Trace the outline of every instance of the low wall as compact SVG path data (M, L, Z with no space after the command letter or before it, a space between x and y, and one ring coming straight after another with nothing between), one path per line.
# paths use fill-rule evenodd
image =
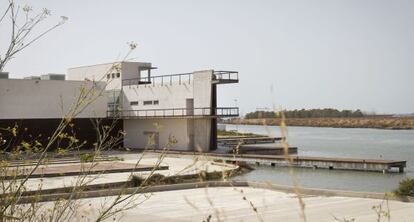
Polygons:
M37 201L43 202L48 201L55 201L61 199L66 199L70 197L73 199L102 197L109 196L114 196L131 194L146 193L192 189L214 187L247 187L272 190L280 192L291 193L295 193L296 187L271 184L267 183L262 183L242 181L205 181L207 182L186 183L166 185L161 185L146 187L135 187L131 188L109 189L94 191L89 191L78 193L74 195L69 193L58 193L32 197L22 197L20 204L32 202L35 197ZM406 202L414 202L414 197L399 197L391 194L383 193L359 192L349 191L333 190L306 188L298 188L300 195L327 196L336 196L356 198L385 199Z

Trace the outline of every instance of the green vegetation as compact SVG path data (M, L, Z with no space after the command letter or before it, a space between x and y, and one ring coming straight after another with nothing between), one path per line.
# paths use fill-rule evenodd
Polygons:
M85 163L86 162L92 162L94 158L94 154L90 153L83 153L85 154L81 154L80 157L80 161Z
M336 117L364 117L363 113L359 109L355 111L349 110L342 110L342 111L335 109L330 108L326 108L324 109L311 109L307 110L303 109L299 110L295 109L296 110L284 110L283 112L286 118L318 118L331 117L329 118ZM245 118L247 119L264 118L276 118L280 117L278 113L277 112L269 111L254 111L256 112L251 112L246 114Z
M414 198L414 178L405 178L399 182L399 186L394 192L396 195L401 196L413 196Z
M137 175L132 175L129 180L130 186L137 187L147 186L166 185L184 183L194 183L206 181L218 181L223 180L227 178L233 177L252 170L244 166L237 169L224 171L215 171L211 172L201 171L199 173L195 174L182 175L166 176L156 173L147 178Z
M133 186L138 187L145 185L146 186L162 185L169 184L173 184L177 181L171 181L173 180L169 179L163 175L159 174L154 174L147 179L146 179L138 175L132 175L130 179L131 183L132 181Z

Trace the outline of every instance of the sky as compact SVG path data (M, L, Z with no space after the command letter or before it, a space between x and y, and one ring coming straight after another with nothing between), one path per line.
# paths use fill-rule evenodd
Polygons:
M132 0L74 0L68 1L46 0L22 1L18 4L32 6L34 11L39 11L43 8L51 9L52 15L39 29L43 29L59 21L61 15L69 17L67 23L52 32L14 58L6 68L12 78L49 73L67 73L67 68L119 60L128 50L127 42L134 41L139 47L128 57L135 61L152 62L158 69L152 74L157 75L188 72L207 69L239 71L240 84L218 85L218 106L239 106L243 114L260 109L290 109L315 108L360 109L367 112L386 113L414 113L414 1L406 0L300 0L271 1L215 0L204 1L190 0L165 1L157 0L146 1ZM4 24L1 28L0 39L4 43L8 29ZM0 8L4 9L6 1L1 0Z

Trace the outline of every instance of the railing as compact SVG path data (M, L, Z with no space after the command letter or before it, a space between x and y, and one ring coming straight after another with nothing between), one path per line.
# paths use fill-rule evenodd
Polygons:
M216 80L224 82L234 82L238 81L238 72L236 71L214 71L215 79Z
M126 79L122 80L122 86L137 85L150 85L148 84L157 85L164 85L168 84L172 85L173 82L178 82L179 84L186 83L190 84L193 79L193 73L183 73L179 74L173 74L158 76L143 77L139 78ZM213 74L214 74L213 81L217 81L217 83L225 83L238 82L238 72L234 71L214 71Z
M239 116L239 107L220 107L216 108L208 107L202 108L196 108L192 109L182 108L158 109L136 110L107 111L107 117L130 118L139 118L170 117L201 117L205 116L218 117L235 117Z
M193 79L193 73L183 73L181 74L174 74L158 76L145 77L129 79L122 80L122 85L124 86L133 85L150 84L154 85L158 84L162 85L166 84L170 84L170 85L174 82L179 82L179 84L186 83L190 83Z

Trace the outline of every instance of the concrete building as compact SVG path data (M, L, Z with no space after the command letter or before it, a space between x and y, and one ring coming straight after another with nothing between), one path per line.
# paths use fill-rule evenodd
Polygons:
M0 79L0 135L1 139L0 148L5 149L12 144L17 145L24 141L28 142L36 140L45 144L50 136L51 136L65 115L73 109L74 102L79 96L82 89L90 89L92 88L104 90L107 85L103 82L53 80L46 80L51 78L44 76L44 81L36 78L30 79ZM73 125L73 129L67 129L73 132L80 141L85 141L90 145L96 137L95 131L92 121L97 120L105 122L110 122L107 118L107 98L104 96L99 96L95 100L79 113L72 121ZM19 136L15 138L8 133L7 128L17 128Z
M147 148L160 149L170 145L171 149L191 151L208 151L216 148L217 126L217 117L227 117L238 116L238 107L217 107L217 97L216 88L218 84L238 83L238 72L208 70L189 73L151 76L151 71L155 69L150 63L132 62L119 62L73 68L68 70L68 80L82 80L86 79L107 81L108 111L108 117L122 120L125 135L124 140L124 146L133 149L142 149Z
M101 96L84 110L74 119L75 131L83 140L93 143L95 137L93 125L90 120L100 120L107 123L115 121L116 125L115 130L124 130L123 146L133 149L161 149L167 146L171 149L190 151L208 151L216 148L217 126L217 117L238 117L238 107L217 107L217 84L238 83L238 72L206 70L188 73L152 76L151 72L155 69L150 63L132 62L116 62L68 69L67 81L63 75L55 74L44 75L27 79L0 79L0 128L5 128L16 125L23 129L29 129L25 135L32 138L36 135L42 135L44 140L50 135L64 115L68 112L73 101L77 98L82 87L96 87L105 91L105 96Z

